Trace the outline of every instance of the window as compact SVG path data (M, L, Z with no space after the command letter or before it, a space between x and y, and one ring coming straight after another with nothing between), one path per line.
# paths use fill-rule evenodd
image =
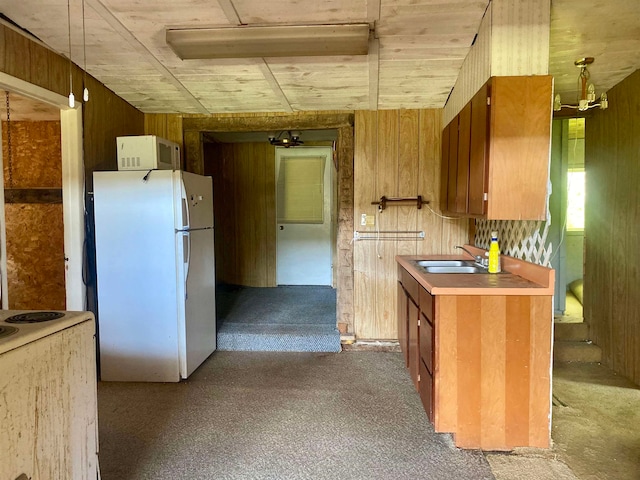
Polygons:
M569 169L567 176L567 231L584 231L584 215L585 193L585 173L584 169Z
M325 157L281 157L277 182L277 223L315 223L323 224L324 178Z

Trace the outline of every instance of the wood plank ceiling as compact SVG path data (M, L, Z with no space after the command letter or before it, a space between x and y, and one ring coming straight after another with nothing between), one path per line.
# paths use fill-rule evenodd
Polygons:
M70 0L71 22L71 60L83 67L86 50L86 70L116 93L144 112L170 112L193 113L440 108L444 105L474 38L489 0L285 0L274 2L255 0L84 0L85 39L83 43L82 0ZM577 72L572 61L583 56L596 56L591 75L599 93L611 87L640 66L640 2L624 0L552 0L550 73L556 77L556 89L570 101L575 98ZM368 22L375 33L367 56L268 58L209 60L180 60L165 42L165 28L171 27L349 23ZM66 57L69 53L69 25L67 19L67 1L22 0L1 6L2 14Z

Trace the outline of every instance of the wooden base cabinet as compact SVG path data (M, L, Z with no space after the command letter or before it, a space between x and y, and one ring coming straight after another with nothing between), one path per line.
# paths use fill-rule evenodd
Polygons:
M408 307L406 321L409 326L409 338L413 335L411 328L417 329L417 349L410 339L405 346L410 371L426 412L436 431L453 433L457 447L488 450L511 450L517 447L550 448L550 389L552 306L552 296L508 295L431 295L405 270L400 281L401 285L412 285L411 279L418 288L417 303L419 322L412 323L412 307ZM414 305L406 287L400 290L407 298L408 305Z

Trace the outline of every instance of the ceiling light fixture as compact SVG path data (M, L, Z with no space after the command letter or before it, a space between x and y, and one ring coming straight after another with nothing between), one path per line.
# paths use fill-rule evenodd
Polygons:
M368 49L370 28L368 23L354 24L273 26L247 26L216 28L183 28L166 30L166 42L181 59L249 58L268 57L323 56L348 55L368 55Z
M601 95L599 103L595 103L596 99L595 86L591 83L587 83L590 77L588 66L594 62L594 57L587 57L575 61L574 65L580 68L580 73L578 79L578 84L580 95L577 104L562 104L560 95L556 94L554 101L554 111L559 111L563 108L569 108L576 109L581 112L587 111L588 109L598 107L603 110L608 107L608 102L607 95L604 91Z
M75 108L75 100L73 90L73 66L71 58L71 25L70 4L70 0L67 0L67 9L68 31L69 55L69 73L70 89L70 93L68 97L68 104L70 108Z
M298 134L294 134L290 131L283 131L276 135L270 135L269 140L270 144L276 146L282 146L288 148L298 146L304 144L300 139Z
M86 102L89 100L89 92L87 87L86 76L86 42L85 19L85 0L82 0L82 24L83 46L83 86L84 84L83 93L83 101Z

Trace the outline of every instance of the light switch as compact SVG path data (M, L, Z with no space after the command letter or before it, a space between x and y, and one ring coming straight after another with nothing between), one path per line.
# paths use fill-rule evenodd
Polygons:
M363 213L361 216L361 220L360 225L362 226L366 226L367 215Z

